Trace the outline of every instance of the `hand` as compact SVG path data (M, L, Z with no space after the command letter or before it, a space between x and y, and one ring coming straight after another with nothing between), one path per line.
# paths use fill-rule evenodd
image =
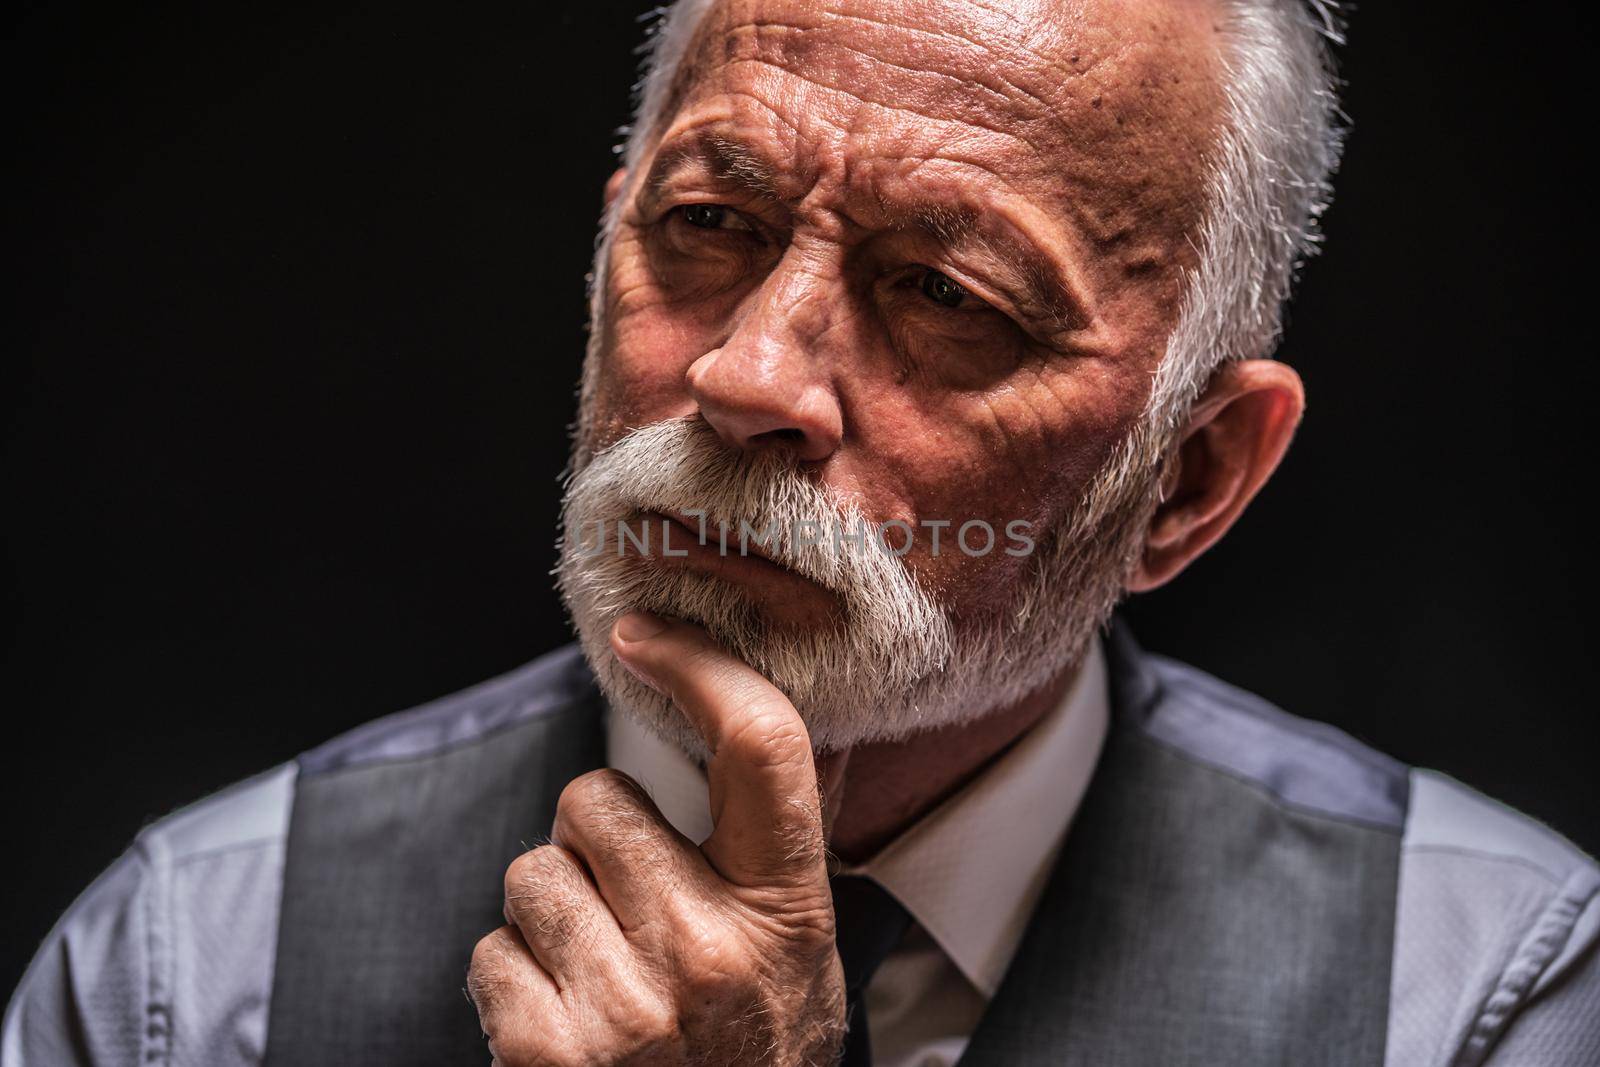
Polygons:
M573 780L560 797L551 843L522 854L506 872L505 925L478 942L467 985L497 1065L651 1063L821 1065L835 1062L845 1029L845 990L835 940L817 773L806 728L787 698L758 673L714 644L697 626L636 614L618 621L610 644L627 667L670 697L700 731L713 755L707 768L714 832L699 848L672 827L634 781L618 771L600 770Z

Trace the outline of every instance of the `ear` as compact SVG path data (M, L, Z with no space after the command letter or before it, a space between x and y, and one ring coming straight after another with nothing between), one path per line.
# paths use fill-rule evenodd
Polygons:
M1299 375L1286 364L1270 360L1248 360L1224 365L1195 404L1180 444L1162 481L1162 500L1150 522L1143 553L1126 588L1131 592L1145 592L1168 582L1226 532L1277 467L1290 442L1304 410L1304 388Z
M626 172L625 168L618 167L612 174L605 183L603 194L603 203L605 208L609 209L620 194L626 179Z

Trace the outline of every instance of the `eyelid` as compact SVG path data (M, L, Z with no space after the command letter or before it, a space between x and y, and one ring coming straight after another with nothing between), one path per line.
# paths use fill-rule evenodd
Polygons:
M714 230L704 227L694 227L686 219L682 220L685 225L706 232L747 232L760 236L763 232L761 227L751 216L726 202L713 200L684 200L667 206L658 217L662 220L675 215L681 219L686 209L696 206L713 206L722 208L725 212L725 221L736 221L741 225L735 226L725 225Z
M983 303L989 309L1008 318L1020 329L1041 342L1049 343L1052 338L1059 339L1061 332L1060 324L1049 320L1046 316L1028 311L1024 303L1011 297L1000 287L972 281L969 274L954 266L927 266L920 269L935 270L945 274L967 291L969 296Z
M1003 314L1014 315L1006 306L1015 304L1002 294L994 292L986 285L970 281L969 276L956 267L924 265L919 264L918 269L926 271L935 271L945 275L962 287L968 295L990 308Z

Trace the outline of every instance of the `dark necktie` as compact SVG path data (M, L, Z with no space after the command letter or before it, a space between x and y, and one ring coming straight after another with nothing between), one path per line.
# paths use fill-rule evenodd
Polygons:
M870 877L857 875L836 875L830 879L835 909L838 948L846 981L848 1024L841 1067L869 1067L872 1061L864 992L874 972L902 937L910 921L910 915L891 894Z

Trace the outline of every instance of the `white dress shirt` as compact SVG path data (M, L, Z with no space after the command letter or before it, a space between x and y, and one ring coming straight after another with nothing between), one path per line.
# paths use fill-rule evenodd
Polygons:
M1096 639L1075 682L1060 703L975 778L866 861L843 870L872 877L906 907L914 920L902 942L877 970L865 994L876 1067L948 1067L959 1058L1013 956L1098 759L1107 728L1109 700L1104 656ZM699 844L712 830L705 773L680 750L650 733L632 717L608 711L608 764L639 780L674 827Z

